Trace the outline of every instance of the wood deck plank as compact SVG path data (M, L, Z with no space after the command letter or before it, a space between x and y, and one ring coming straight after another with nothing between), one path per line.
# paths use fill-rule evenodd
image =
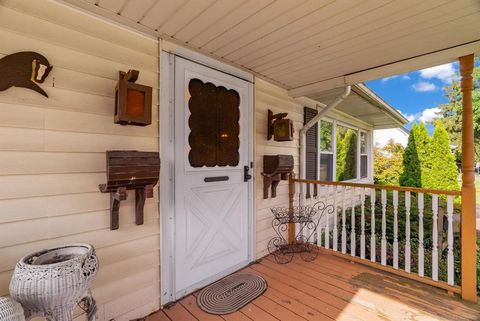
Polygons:
M177 303L172 306L168 308L164 309L165 314L173 321L198 321L198 319L193 316L186 308L179 303Z
M284 274L287 272L280 272L262 263L262 264L253 265L252 268L257 271L270 276L278 280L282 280L285 283L309 295L317 298L341 311L348 310L348 314L354 317L371 320L382 320L382 318L362 307L356 305L349 302L352 297L351 295L347 297L340 298L322 289L319 285L316 286L312 285L318 282L303 275L299 277L292 273Z
M200 321L219 321L223 320L221 316L210 314L200 309L197 304L195 296L191 295L182 299L179 303L187 310L197 319Z
M160 310L150 315L146 318L146 321L171 321L169 317L162 311L164 310Z
M321 300L302 291L288 285L284 283L280 280L273 278L267 274L263 273L263 274L257 271L252 269L248 269L247 271L251 271L253 273L261 274L262 276L267 282L269 286L274 289L285 294L289 294L295 297L295 298L311 308L316 310L333 320L341 313L341 309L336 308L327 302L321 301ZM354 320L352 317L350 320ZM348 320L346 317L345 320Z
M446 320L456 321L480 320L480 306L463 301L456 297L448 295L442 290L359 264L353 264L347 260L333 255L321 250L319 257L312 262L305 262L296 256L291 264L279 265L270 257L266 257L258 263L245 268L242 271L261 275L270 286L264 294L235 313L221 316L207 314L196 305L196 293L186 297L170 308L158 312L149 316L146 321L214 321L218 320L235 321L271 321L340 320L344 321L367 320Z
M241 309L240 311L248 317L253 320L258 321L277 321L280 320L276 318L270 314L255 305L256 304L251 303Z
M280 302L276 302L263 295L255 300L255 305L256 305L273 316L282 321L303 321L308 320L296 314L288 309Z

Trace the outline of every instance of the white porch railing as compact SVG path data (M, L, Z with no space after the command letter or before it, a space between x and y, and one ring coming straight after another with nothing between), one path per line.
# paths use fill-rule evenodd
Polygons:
M446 289L451 292L459 293L460 249L459 222L460 212L460 191L426 189L379 185L292 179L290 186L294 188L292 202L301 205L311 205L320 202L330 207L331 211L325 211L318 227L316 241L318 245L330 250L339 255L411 278Z

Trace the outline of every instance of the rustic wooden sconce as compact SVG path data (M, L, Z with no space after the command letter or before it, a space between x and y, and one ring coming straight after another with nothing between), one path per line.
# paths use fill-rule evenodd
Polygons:
M120 70L119 75L119 80L115 89L116 90L115 101L115 110L114 123L125 125L130 125L145 126L151 124L152 110L152 88L144 85L137 84L134 82L138 79L139 71L135 70L130 70L126 73Z
M274 114L269 108L267 119L267 140L269 140L273 137L275 141L293 141L293 135L294 129L292 120L284 118L289 114L287 113L282 113Z
M119 213L120 201L127 200L127 190L135 190L136 201L135 210L135 221L137 225L143 224L144 216L144 208L145 198L153 198L153 188L157 183L159 179L160 161L157 152L121 151L106 151L107 183L98 185L101 193L110 193L110 229L114 230L119 228Z
M264 155L263 166L263 170L262 174L264 178L264 199L267 199L269 195L269 190L271 186L271 197L274 198L276 197L276 189L281 180L288 180L289 174L293 171L294 165L294 160L292 155Z

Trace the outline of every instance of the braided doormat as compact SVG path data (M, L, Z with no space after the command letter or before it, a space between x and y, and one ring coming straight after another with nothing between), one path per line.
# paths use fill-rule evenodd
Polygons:
M200 291L197 297L197 304L205 312L218 315L229 314L237 311L252 301L265 292L268 286L266 281L258 275L245 273L238 273L226 277L209 286L206 287Z

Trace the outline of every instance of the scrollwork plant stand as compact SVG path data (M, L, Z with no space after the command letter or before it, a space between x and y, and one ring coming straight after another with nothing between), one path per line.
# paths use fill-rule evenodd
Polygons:
M319 248L314 242L314 236L321 219L326 211L333 212L333 205L328 205L321 201L316 203L312 206L297 206L292 209L282 207L270 208L274 216L272 222L272 226L276 234L268 243L268 252L274 256L276 262L280 264L285 264L291 262L295 253L298 253L303 260L308 262L316 259L319 252ZM296 233L293 242L289 242L285 235L288 234L289 226L294 223Z

